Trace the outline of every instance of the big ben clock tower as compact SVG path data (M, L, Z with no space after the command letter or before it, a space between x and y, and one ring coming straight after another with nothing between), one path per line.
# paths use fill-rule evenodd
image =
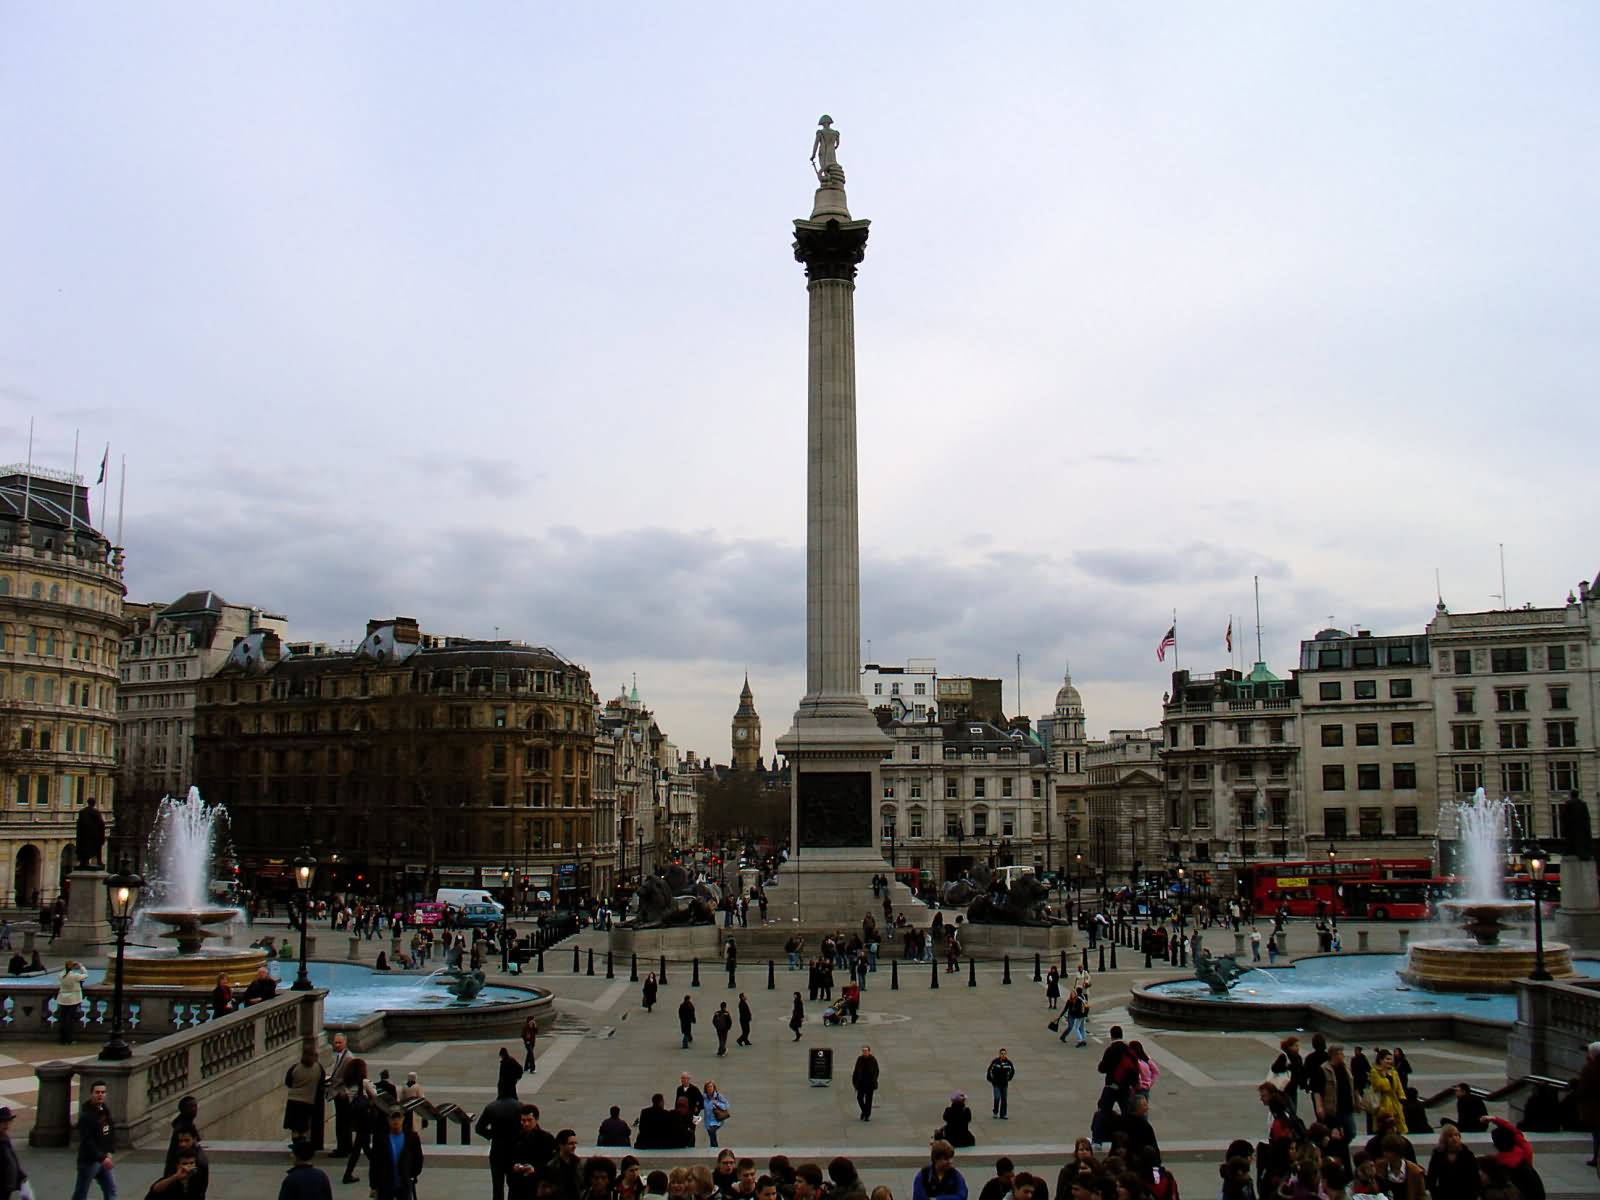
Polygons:
M739 771L759 771L761 764L761 730L760 719L753 705L753 695L750 688L747 673L740 697L740 702L732 721L732 766Z

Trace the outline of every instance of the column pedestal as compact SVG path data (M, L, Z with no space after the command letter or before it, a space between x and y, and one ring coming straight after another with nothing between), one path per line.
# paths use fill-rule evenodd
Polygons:
M1595 861L1563 857L1561 865L1561 904L1555 915L1554 938L1576 949L1600 950L1600 881L1597 877Z
M113 943L114 939L106 916L107 894L105 883L108 873L99 869L71 871L66 919L56 949L87 953Z

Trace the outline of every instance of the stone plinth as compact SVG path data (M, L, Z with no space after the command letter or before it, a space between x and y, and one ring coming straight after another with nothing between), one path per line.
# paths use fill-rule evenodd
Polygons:
M979 958L999 957L1008 953L1016 956L1019 952L1049 954L1074 947L1076 941L1073 928L1067 925L1037 926L980 923L964 921L960 927L960 939L964 952Z
M1564 858L1562 862L1561 880L1562 902L1554 918L1555 937L1576 948L1589 950L1600 949L1600 882L1597 878L1595 861Z
M106 870L74 870L69 876L68 907L61 937L57 941L56 950L94 952L114 941L107 916Z

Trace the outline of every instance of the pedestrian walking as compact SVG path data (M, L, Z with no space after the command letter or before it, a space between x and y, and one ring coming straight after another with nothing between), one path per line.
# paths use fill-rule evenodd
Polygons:
M326 1069L323 1086L332 1097L335 1111L335 1146L331 1153L331 1157L347 1157L350 1149L352 1124L351 1104L347 1089L347 1071L354 1057L348 1050L346 1037L342 1034L334 1034L331 1045L332 1053L331 1061Z
M690 996L685 995L678 1009L678 1016L681 1034L681 1048L688 1049L693 1039L693 1026L696 1022L696 1013Z
M709 1146L718 1147L718 1132L731 1116L731 1109L725 1095L721 1093L715 1080L707 1080L704 1086L703 1097L703 1122L707 1131Z
M1066 1022L1058 1040L1065 1042L1069 1036L1076 1036L1076 1046L1080 1048L1086 1046L1086 1023L1089 1007L1087 994L1080 988L1075 987L1065 1006Z
M389 1109L386 1115L386 1130L375 1139L370 1155L370 1181L377 1200L415 1200L417 1180L423 1170L423 1153L419 1135L405 1127L405 1111L397 1106Z
M283 1121L283 1128L289 1132L292 1138L305 1138L315 1149L319 1142L312 1134L313 1118L317 1101L323 1090L325 1077L323 1069L317 1058L315 1043L308 1040L303 1046L301 1060L287 1070L283 1083L287 1091Z
M76 1178L71 1200L86 1200L91 1182L97 1183L105 1200L116 1200L117 1189L113 1172L114 1124L106 1104L107 1085L102 1079L91 1083L89 1098L81 1107L77 1124L79 1139Z
M1045 982L1045 992L1047 1003L1047 1008L1053 1010L1058 1007L1060 996L1060 978L1058 968L1052 965L1047 972Z
M738 1019L740 1027L740 1035L735 1044L747 1047L752 1045L750 1035L753 1018L753 1012L745 993L741 992L738 999Z
M30 1200L32 1196L31 1187L24 1191L28 1176L21 1164L10 1136L10 1131L15 1114L9 1106L0 1106L0 1195L9 1198L20 1194Z
M873 1054L870 1045L863 1045L852 1072L852 1084L855 1090L861 1121L870 1121L872 1112L874 1095L880 1083L880 1063Z
M1253 962L1257 962L1261 961L1261 947L1262 939L1259 929L1253 927L1250 933L1249 938Z
M804 1006L800 994L797 990L793 995L793 1001L792 1012L789 1025L794 1035L794 1041L798 1042L801 1038L800 1030L805 1018Z
M346 1089L351 1101L351 1142L341 1183L359 1182L355 1170L362 1156L371 1156L378 1118L380 1096L370 1079L366 1060L356 1057L351 1059L345 1073Z
M277 1200L332 1200L331 1182L325 1172L313 1164L315 1148L309 1140L295 1139L291 1146L293 1161L280 1185Z
M733 1023L733 1018L727 1007L726 1001L720 1003L718 1010L713 1015L712 1024L718 1040L717 1056L726 1056L727 1039Z
M1015 1064L1009 1059L1006 1047L1001 1047L995 1058L991 1060L986 1072L986 1079L991 1085L993 1093L992 1117L999 1119L1008 1119L1008 1090L1011 1082L1015 1075Z
M554 1139L538 1128L538 1110L536 1106L521 1104L513 1094L502 1094L482 1109L473 1131L487 1141L493 1200L504 1200L508 1179L517 1178L513 1168L527 1162L535 1162L541 1167L554 1152ZM532 1177L522 1195L533 1196ZM526 1160L520 1153L525 1148L535 1156ZM513 1198L519 1195L517 1186L512 1183Z
M642 1006L647 1013L652 1012L657 1000L658 988L657 975L653 972L649 972L642 986Z
M525 1054L523 1066L526 1073L533 1073L536 1069L535 1049L539 1030L535 1016L529 1016L525 1022L522 1030L521 1037L525 1050Z
M521 1066L505 1047L500 1047L498 1054L497 1095L516 1095L517 1087L524 1072Z

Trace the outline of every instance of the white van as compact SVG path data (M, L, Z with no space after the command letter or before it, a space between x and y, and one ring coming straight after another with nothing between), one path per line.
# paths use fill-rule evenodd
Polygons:
M1004 882L1008 889L1021 878L1035 873L1034 868L1030 866L1018 865L999 866L995 871L995 877Z
M459 911L470 905L486 905L491 906L503 915L504 907L487 891L481 888L441 888L436 891L435 902L447 905Z

